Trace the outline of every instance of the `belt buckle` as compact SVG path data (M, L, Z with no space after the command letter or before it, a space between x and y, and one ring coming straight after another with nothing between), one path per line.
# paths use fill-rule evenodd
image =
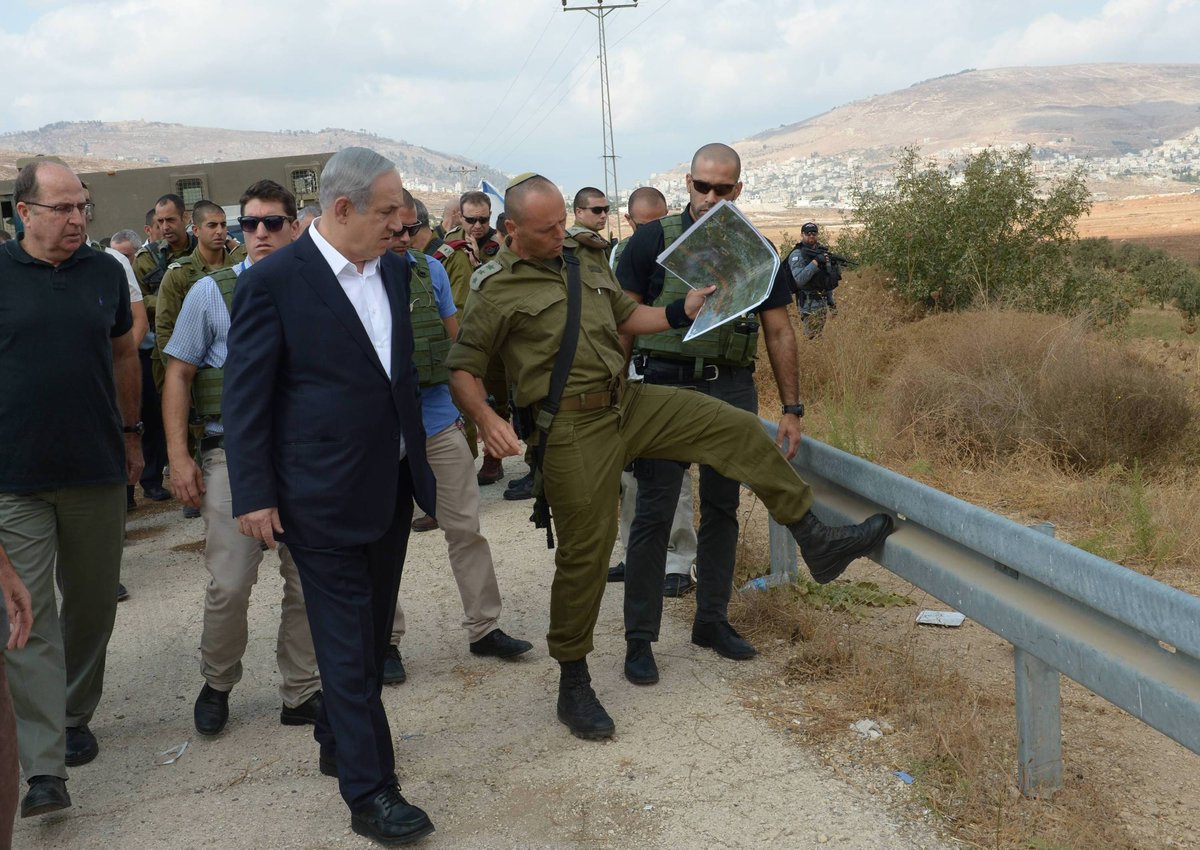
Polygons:
M708 381L715 381L719 376L719 368L717 364L706 364L704 367L703 380ZM712 371L710 377L709 373L710 368Z

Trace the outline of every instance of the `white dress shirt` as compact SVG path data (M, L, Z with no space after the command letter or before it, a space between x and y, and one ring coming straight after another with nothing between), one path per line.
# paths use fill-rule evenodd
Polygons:
M384 289L380 267L380 259L376 257L366 262L362 273L334 247L315 228L319 218L311 225L313 241L330 267L357 314L387 375L391 379L391 356L392 322L389 300Z
M313 240L353 307L369 339L386 374L391 378L392 324L390 304L383 284L379 257L368 260L360 273L354 263L348 260L322 236L317 226L321 218L317 218L309 228ZM401 436L400 455L402 459L406 453L403 436Z

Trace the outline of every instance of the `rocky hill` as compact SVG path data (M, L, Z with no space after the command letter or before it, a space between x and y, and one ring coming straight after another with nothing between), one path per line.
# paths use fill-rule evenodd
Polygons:
M393 159L410 182L431 189L448 188L460 180L465 184L476 184L481 177L503 185L505 178L498 170L457 156L361 131L326 129L315 131L247 131L197 127L157 122L131 121L107 122L57 122L33 131L0 134L0 178L14 177L16 158L38 153L58 155L80 171L89 171L185 163L225 161L326 152L356 145L368 146ZM475 169L464 174L461 169Z
M1166 140L1178 138L1200 125L1200 64L1157 65L1095 64L970 70L917 83L907 88L856 101L804 120L751 136L737 146L744 156L755 162L805 156L889 152L914 143L930 154L985 145L1027 144L1072 155L1108 157L1152 148Z

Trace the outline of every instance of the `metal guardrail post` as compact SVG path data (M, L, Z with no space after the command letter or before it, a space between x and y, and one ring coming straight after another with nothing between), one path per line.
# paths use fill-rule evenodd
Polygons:
M797 547L795 540L789 530L772 519L769 523L769 547L770 553L771 575L780 577L774 582L795 582L798 576Z
M1017 774L1019 790L1027 797L1048 797L1061 788L1063 772L1061 735L1061 703L1060 674L1055 669L1024 649L1014 647L1016 713L1018 738L1018 757ZM1054 525L1048 522L1030 526L1035 530L1052 537L1056 534Z

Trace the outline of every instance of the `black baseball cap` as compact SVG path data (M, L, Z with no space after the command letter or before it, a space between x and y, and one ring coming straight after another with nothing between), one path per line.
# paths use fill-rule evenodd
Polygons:
M812 222L807 222L802 226L801 231L803 233L818 233L818 227L816 223Z

